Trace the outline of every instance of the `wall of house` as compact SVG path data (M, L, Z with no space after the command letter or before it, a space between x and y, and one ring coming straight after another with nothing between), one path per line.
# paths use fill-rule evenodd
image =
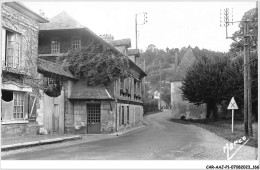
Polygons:
M68 98L71 94L73 85L73 81L70 80L63 84L65 92L64 93L64 99L65 103L64 112L65 116L64 131L65 134L73 134L75 133L74 118L74 109L73 102L68 99Z
M131 104L121 103L117 103L117 130L119 131L123 131L130 128L137 126L139 126L143 124L143 106L139 105ZM122 106L124 106L124 118L125 122L126 123L122 124L118 121L120 121L119 115L122 114L119 112L122 112ZM127 123L127 106L129 106L129 123ZM120 108L121 106L121 110Z
M178 82L171 82L171 97L172 113L172 117L178 119L182 117L180 116L185 116L186 119L202 119L206 117L206 105L197 106L183 99L180 88L182 84L180 81L176 81Z
M35 73L37 73L36 61L38 52L38 38L39 26L38 22L26 16L7 6L1 3L2 7L2 26L3 28L2 33L4 33L7 29L11 31L13 31L21 35L21 66L27 71L29 75L35 75ZM5 37L2 37L2 43L5 44ZM3 58L6 55L2 55Z
M102 100L101 103L101 133L103 134L114 133L116 130L116 119L115 102L113 101Z
M58 38L60 41L60 53L64 53L68 52L68 50L72 48L72 37L81 37L81 45L82 47L86 47L92 43L93 41L93 36L86 32L82 33L84 32L81 30L56 30L58 31L53 30L49 32L41 31L40 30L39 40L40 44L39 45L39 54L51 54L51 42L53 38Z
M32 88L33 84L35 83L33 79L28 79L25 77L19 75L16 73L22 73L31 76L32 78L39 79L41 75L37 73L37 68L36 61L38 53L38 34L39 26L38 22L9 7L3 3L1 4L2 12L1 10L2 22L2 35L1 39L2 45L1 62L5 61L6 34L7 30L11 32L19 34L21 38L20 55L21 56L19 68L12 69L12 71L8 70L5 70L2 75L1 89L4 90L25 92L24 105L24 120L20 121L13 119L1 121L1 131L2 137L8 137L26 135L33 135L37 134L39 126L37 122L28 122L28 119L30 110L27 106L29 101L27 99L27 95L33 96L37 96L40 92L36 89ZM36 107L38 103L36 100Z
M36 135L39 128L39 127L38 123L34 121L35 122L27 122L19 123L15 123L9 124L11 123L6 124L2 123L1 126L1 136L2 138L11 137L15 137L29 135Z

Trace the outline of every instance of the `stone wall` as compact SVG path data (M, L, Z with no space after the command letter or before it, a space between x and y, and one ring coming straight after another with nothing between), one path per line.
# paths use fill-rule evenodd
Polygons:
M71 93L73 85L73 82L69 80L69 81L63 84L64 86L64 102L65 100L64 108L64 112L65 116L64 133L67 134L74 134L75 132L74 119L74 115L73 102L68 99Z
M206 117L206 105L197 106L185 100L183 100L183 96L182 96L180 88L182 84L179 80L178 82L171 82L171 97L172 113L172 117L178 119L182 117L180 116L185 116L186 119L202 119Z
M137 126L139 126L143 124L143 106L139 105L131 104L117 103L117 114L118 118L117 119L117 130L119 131L123 131L130 128ZM123 105L124 107L124 116L125 124L120 125L119 120L119 115ZM126 122L127 118L127 106L129 106L129 123ZM121 107L121 109L118 108Z
M2 138L11 137L16 137L28 135L36 135L39 128L39 126L37 122L30 122L26 123L20 123L6 124L2 124L1 127L1 136Z
M101 133L103 134L112 133L116 131L116 117L115 106L115 102L113 101L107 101L103 100L102 102L101 100Z

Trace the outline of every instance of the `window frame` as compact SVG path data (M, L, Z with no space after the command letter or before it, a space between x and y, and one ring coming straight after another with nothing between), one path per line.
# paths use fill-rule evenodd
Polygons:
M60 52L60 39L56 37L54 38L52 38L51 43L51 54L59 54ZM53 44L53 41L55 41L59 44ZM55 49L53 48L56 47Z
M6 30L6 32L5 39L6 37L5 44L5 63L4 65L8 67L14 68L18 68L20 67L22 62L21 63L22 57L21 53L22 41L22 35L16 32L10 30ZM9 50L13 51L11 53L13 54L9 54ZM11 63L9 63L9 60L11 60ZM8 38L11 37L10 39ZM11 59L8 58L10 57Z
M81 38L78 36L73 36L72 39L72 50L77 50L81 49ZM76 49L74 46L75 39L78 39L79 41L78 45L77 43L78 47Z
M25 117L24 111L25 107L24 104L25 106L25 93L23 92L18 92L14 91L13 94L13 99L14 101L13 108L14 106L13 111L13 119L18 120L23 120ZM19 110L18 112L18 108L20 108Z

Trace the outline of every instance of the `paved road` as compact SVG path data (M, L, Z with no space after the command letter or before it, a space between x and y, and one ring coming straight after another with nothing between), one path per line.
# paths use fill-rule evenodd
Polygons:
M223 152L223 146L225 145L226 141L207 131L192 125L180 124L169 121L171 115L169 111L159 113L147 116L145 118L146 127L130 132L118 137L100 140L91 142L74 144L69 146L60 146L53 148L19 153L2 156L2 159L23 160L30 160L34 159L39 160L119 160L148 160L183 159L188 160L199 159L203 160L208 159L214 160L219 159L226 159L226 156ZM250 147L242 154L235 159L255 159L255 155L258 151Z

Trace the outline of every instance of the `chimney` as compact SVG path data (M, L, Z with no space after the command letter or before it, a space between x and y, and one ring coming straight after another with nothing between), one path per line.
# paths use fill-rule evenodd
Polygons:
M39 11L39 15L44 18L46 18L45 15L45 14L41 8Z
M104 34L99 36L101 37L101 38L107 42L113 41L114 40L114 36L110 34Z
M179 65L179 56L177 50L175 53L175 71Z

